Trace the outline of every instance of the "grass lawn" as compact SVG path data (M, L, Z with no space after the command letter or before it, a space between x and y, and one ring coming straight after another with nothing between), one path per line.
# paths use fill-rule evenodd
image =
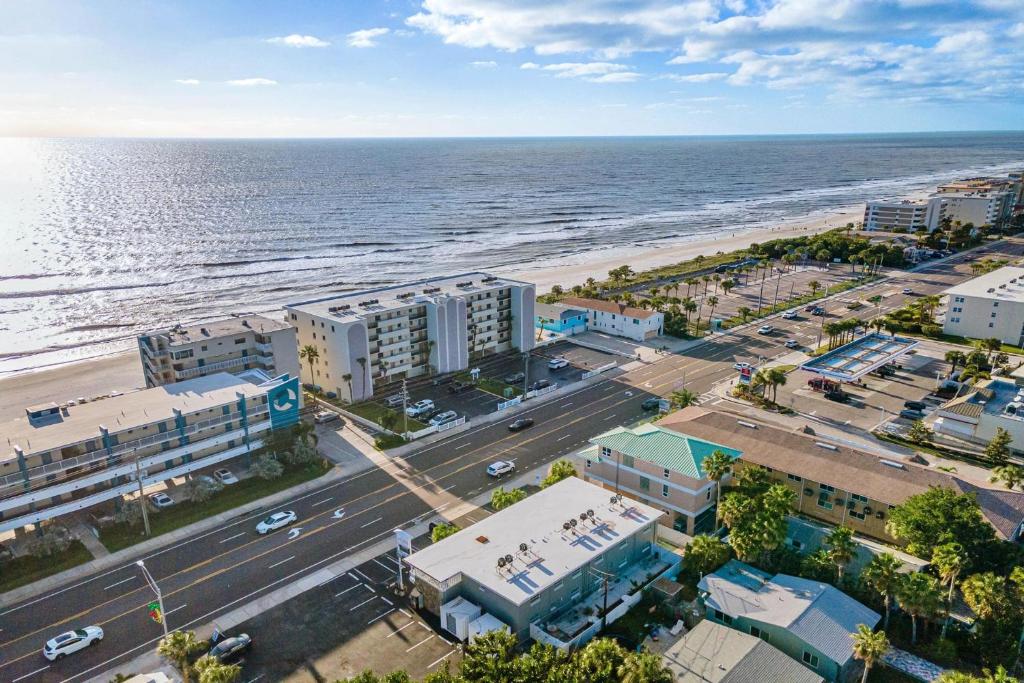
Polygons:
M228 486L204 503L192 503L183 501L172 507L149 515L152 535L157 536L187 525L194 523L323 475L330 468L316 464L308 466L286 470L281 477L271 480L265 480L255 477L242 480L237 484ZM113 553L147 539L141 522L134 527L124 524L111 525L101 529L99 540Z
M0 565L0 593L19 587L90 561L94 558L80 541L74 539L68 549L62 553L48 557L40 558L29 556L18 557Z
M510 385L497 379L482 377L476 384L477 388L484 391L495 395L504 400L506 400L504 393L507 387L513 389L512 398L519 396L523 394L521 387Z
M381 426L381 418L389 409L381 404L371 401L364 402L346 406L345 409L361 417L365 418L374 422ZM426 424L420 421L410 417L408 420L408 427L409 431L414 432L426 428ZM401 430L404 424L402 418L400 408L394 411L399 415L399 419L395 429Z

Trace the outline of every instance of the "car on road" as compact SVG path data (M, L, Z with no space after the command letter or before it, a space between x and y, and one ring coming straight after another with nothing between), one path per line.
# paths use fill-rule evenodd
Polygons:
M404 398L401 394L397 394L386 398L384 402L385 405L390 408L394 408L402 405Z
M783 319L792 320L798 318L798 314L796 310L791 310L785 312L782 316Z
M515 420L508 425L508 430L511 432L517 432L527 428L534 424L534 420L531 418L520 418Z
M737 370L752 369L753 366L749 363L745 362L737 362L733 364L733 369Z
M429 420L429 424L435 426L440 426L447 423L456 421L458 418L458 414L454 411L449 410L438 414Z
M547 379L543 379L535 382L529 385L529 391L535 391L546 388L551 386L551 382Z
M429 413L435 409L435 405L433 401L429 399L423 399L406 408L406 414L410 417L415 417Z
M523 382L525 379L525 374L522 372L517 372L509 375L503 378L503 381L508 384L515 384Z
M280 511L272 514L258 524L256 528L258 534L263 535L297 522L297 514L293 511Z
M900 411L899 416L903 418L915 421L919 420L924 418L924 414L922 411L909 409L904 409Z
M642 410L647 411L660 410L661 404L661 399L657 397L652 397L643 401L641 405Z
M314 419L315 423L320 424L324 424L339 419L339 415L332 411L321 411L315 414Z
M554 358L549 360L547 365L549 370L558 370L567 367L569 363L566 359L562 358Z
M176 503L170 496L163 492L158 492L149 495L148 497L153 506L159 509L167 508L172 506Z
M905 295L913 295L913 291L911 287L906 287L902 289L902 294Z
M472 383L456 380L448 385L447 389L451 394L456 394L471 390L473 387Z
M904 402L904 407L907 409L923 412L927 407L925 403L921 401L909 400Z
M93 625L80 629L69 631L57 636L46 643L43 650L43 656L50 661L61 659L68 655L103 641L104 633L101 627Z
M252 640L248 634L242 633L237 636L227 637L217 642L209 652L209 656L216 659L222 663L229 663L234 661L251 648Z
M789 339L785 342L784 346L791 349L795 349L800 347L799 341L795 339Z
M487 474L492 477L500 477L515 472L516 467L514 462L500 460L490 464L487 468Z
M229 470L226 468L221 468L214 471L213 474L214 478L223 485L231 485L239 482L238 478Z
M757 330L758 334L766 335L770 334L774 332L774 327L770 325L764 325Z

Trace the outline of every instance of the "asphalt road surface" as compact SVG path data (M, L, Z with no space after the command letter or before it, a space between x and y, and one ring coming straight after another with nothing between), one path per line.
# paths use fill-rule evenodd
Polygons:
M521 472L549 462L582 447L594 435L641 418L641 402L650 395L665 396L684 386L698 395L735 373L731 363L761 356L769 358L790 352L782 344L808 320L786 321L777 316L770 321L778 331L770 337L758 335L755 326L743 332L724 334L681 355L669 355L618 377L614 376L523 412L537 422L534 427L519 433L508 433L505 421L459 434L377 468L323 486L275 509L296 511L300 520L293 527L265 536L256 535L255 525L269 511L241 517L225 526L145 556L146 565L163 589L167 621L172 628L192 628L392 534L391 529L417 521L441 507L472 497L495 484L485 474L486 465L496 459L514 459ZM163 630L149 619L145 606L153 597L133 562L14 605L0 613L0 680L15 683L31 681L81 681L110 669L155 646ZM884 294L881 313L903 305L902 287L911 286L916 295L936 293L971 276L966 263L976 256L962 256L875 284L858 297ZM107 635L100 644L51 664L41 656L43 642L66 630L93 624L101 625ZM988 250L983 256L1022 254L1024 242L1013 241ZM829 319L875 316L874 306L852 312L840 307Z

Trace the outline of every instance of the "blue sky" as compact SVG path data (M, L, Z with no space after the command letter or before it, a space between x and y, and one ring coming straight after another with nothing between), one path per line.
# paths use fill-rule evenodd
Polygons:
M0 135L214 136L221 137L729 134L1002 129L1024 128L1024 0L853 0L341 0L334 2L207 1L6 1L0 9Z

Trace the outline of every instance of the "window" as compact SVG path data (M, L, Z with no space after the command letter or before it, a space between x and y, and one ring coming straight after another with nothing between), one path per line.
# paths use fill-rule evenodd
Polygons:
M712 491L709 487L706 493L706 500L710 501Z
M640 321L639 320L634 318L633 321L634 324L639 324Z
M864 520L866 516L863 512L859 512L853 509L849 509L849 515L852 517L860 520Z
M592 462L590 459L586 459L586 468L591 468L592 464Z
M800 482L802 481L802 477L795 475L791 474L787 474L787 478L792 481L796 482Z
M244 344L246 340L245 340L244 336L243 338L237 338L234 340L234 344L237 345Z
M649 491L650 487L650 479L646 477L641 476L639 480L639 485L640 489L645 491Z
M991 322L989 322L988 325L989 328L993 328L994 326L995 325Z
M600 455L607 458L611 456L612 452L610 448L605 446L601 447Z
M868 503L868 498L859 494L851 493L850 496L851 499L862 503Z
M662 493L664 497L668 497L669 495L669 488L668 484L663 484L663 486Z
M755 637L762 637L762 632L759 628L755 626L751 626L750 629L750 634Z
M624 454L622 456L622 465L626 467L634 467L634 457Z
M821 492L819 496L817 503L818 506L824 509L829 510L833 510L833 503L829 499L829 494L825 492Z
M995 318L997 317L997 314L994 312L992 312L990 317L994 319Z
M802 658L804 663L816 669L818 667L819 661L818 656L804 650Z
M829 485L825 484L819 484L819 489L826 492L830 493L834 493L835 492L835 488Z
M538 596L533 598L529 601L531 606L536 606L540 601L540 596Z
M999 306L999 302L993 302L993 307L997 307Z
M670 469L666 468L664 470L664 476L665 478L669 478L671 473Z

